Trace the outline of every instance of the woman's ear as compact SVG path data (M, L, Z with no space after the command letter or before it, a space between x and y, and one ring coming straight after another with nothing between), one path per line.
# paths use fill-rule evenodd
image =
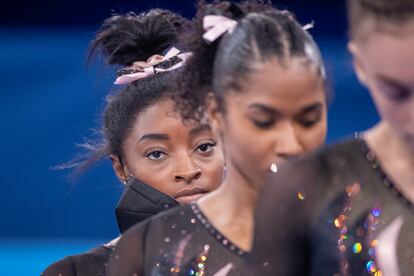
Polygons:
M361 55L358 47L354 41L350 41L348 44L348 49L351 54L352 54L353 58L353 63L356 74L358 78L362 85L367 86L365 69L364 67L361 59Z
M110 154L110 157L112 164L113 169L116 175L121 182L125 184L126 182L126 177L123 164L118 156L113 154Z

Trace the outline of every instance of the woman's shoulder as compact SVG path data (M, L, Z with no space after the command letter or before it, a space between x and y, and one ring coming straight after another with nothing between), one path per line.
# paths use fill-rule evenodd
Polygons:
M73 257L71 255L52 264L43 271L41 275L44 276L49 276L68 275L77 275L77 273L75 265L71 258Z
M123 234L121 240L126 241L127 239L129 244L134 244L139 247L143 250L145 250L147 244L155 242L155 240L159 240L159 237L173 232L176 227L180 228L190 222L190 219L188 219L192 213L190 206L177 206L165 211L164 211L141 222L136 224Z
M174 225L179 222L179 217L184 216L188 208L187 206L177 206L145 220L135 225L122 234L120 239L111 255L108 266L107 275L131 275L135 273L141 275L144 273L145 259L150 258L159 254L158 248L160 244L164 242L163 235L174 229Z
M343 191L343 185L348 182L352 183L353 179L362 173L369 172L369 164L365 158L367 148L365 140L359 139L347 139L324 147L314 152L294 160L292 160L281 165L277 173L270 176L262 192L263 198L269 197L269 202L277 204L276 196L281 195L280 202L286 203L288 199L283 195L292 195L289 198L294 205L298 199L302 200L306 197L311 198L319 198L324 196L326 192L339 190ZM305 202L314 202L308 200Z
M314 175L320 177L321 174L328 175L331 173L336 174L343 172L349 172L349 170L353 171L357 167L365 167L366 163L365 157L368 150L365 140L358 138L346 139L325 146L292 162L288 162L286 166L288 169L298 172L307 172L303 175Z
M42 274L43 276L72 275L103 275L107 261L108 261L112 248L109 246L99 246L85 253L78 254L66 257L65 258L54 263L47 268Z
M312 161L328 162L332 162L339 159L351 159L362 156L362 154L367 148L365 140L361 138L357 137L358 138L346 138L324 146L317 150L311 153L306 155L302 159L305 161L300 163Z

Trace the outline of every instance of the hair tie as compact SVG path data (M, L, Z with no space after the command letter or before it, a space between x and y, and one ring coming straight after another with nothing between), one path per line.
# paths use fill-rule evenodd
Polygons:
M137 61L133 63L130 67L123 68L117 71L117 77L114 84L119 85L123 85L128 84L136 80L144 78L162 72L170 71L174 70L183 66L188 59L192 54L190 53L180 53L180 50L172 46L164 56L159 55L155 55L151 57L146 61Z
M304 29L302 30L308 31L310 29L314 28L315 22L312 20L311 22L307 24L302 27Z
M203 35L203 39L208 43L210 44L226 33L232 33L237 24L237 21L231 19L220 15L206 15L203 19L203 28L205 32Z

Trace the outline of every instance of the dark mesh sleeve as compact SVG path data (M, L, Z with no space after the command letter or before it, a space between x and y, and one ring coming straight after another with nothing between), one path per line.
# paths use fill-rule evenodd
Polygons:
M103 275L105 268L106 262L108 261L111 250L111 248L106 246L99 246L86 253L74 255L65 258L49 266L42 274L44 276L65 276L88 275Z
M271 178L265 186L258 200L258 206L256 210L254 244L253 249L248 258L250 265L255 268L257 275L307 275L310 261L308 236L312 213L316 203L317 197L317 193L316 184L321 181L320 171L321 171L319 163L313 155L305 158L286 164L280 168L278 173Z
M147 220L134 226L122 235L111 255L108 263L105 275L110 276L128 275L135 276L139 276L144 275L144 265L145 249L146 233L147 233L150 221Z
M54 263L47 268L46 269L41 275L44 276L53 276L66 275L70 276L73 275L77 275L76 268L74 264L71 260L70 257L68 257Z

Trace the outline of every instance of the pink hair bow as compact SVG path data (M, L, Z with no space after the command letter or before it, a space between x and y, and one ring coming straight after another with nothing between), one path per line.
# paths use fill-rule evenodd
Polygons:
M160 72L171 71L183 66L188 59L191 55L191 53L180 53L180 50L174 47L172 47L166 54L165 56L155 55L149 58L148 61L138 61L133 63L131 67L124 68L118 71L126 72L119 75L113 84L119 85L123 85L128 84L136 80L141 79ZM157 67L157 65L161 65L161 63L171 60L176 57L178 60L174 62L169 66L165 68Z
M203 18L203 28L205 32L203 35L203 39L208 43L212 43L213 42L218 38L227 32L227 33L231 33L234 29L237 24L237 21L228 18L223 16L217 15L208 15Z

